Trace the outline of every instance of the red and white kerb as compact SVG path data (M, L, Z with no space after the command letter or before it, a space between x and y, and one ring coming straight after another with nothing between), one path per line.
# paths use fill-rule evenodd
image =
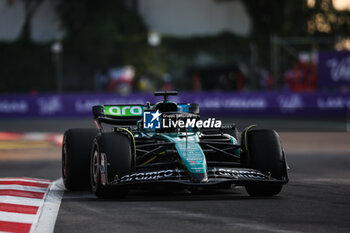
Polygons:
M0 178L0 232L8 232L25 233L34 232L37 223L43 206L51 184L51 181L42 179L24 178Z

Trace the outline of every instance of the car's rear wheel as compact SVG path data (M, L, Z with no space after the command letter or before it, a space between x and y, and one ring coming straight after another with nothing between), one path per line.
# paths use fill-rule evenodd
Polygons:
M116 177L121 177L131 171L132 159L130 142L127 136L117 132L105 132L100 134L95 138L93 148L91 155L91 182L92 190L97 197L101 198L124 197L128 190L122 186L116 187L108 186L108 183L113 181Z
M242 138L241 140L244 153L241 155L243 156L242 161L245 163L244 166L255 169L271 177L276 179L281 180L286 177L286 166L284 156L280 142L279 136L274 130L262 129L255 129L242 133ZM252 196L271 196L276 195L280 192L282 188L282 184L273 184L253 183L245 186L247 192Z
M71 191L87 190L90 189L90 158L92 143L94 138L97 134L99 130L92 128L83 128L79 129L68 129L64 134L62 149L62 175L64 184L67 189Z

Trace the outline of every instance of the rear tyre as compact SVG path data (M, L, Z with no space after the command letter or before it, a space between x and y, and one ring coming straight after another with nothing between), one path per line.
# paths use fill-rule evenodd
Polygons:
M243 152L244 158L241 160L249 167L257 170L273 178L280 180L286 176L285 165L285 161L281 145L279 136L274 130L262 129L257 129L255 130L250 130L247 132L243 132L241 141L242 143L244 154ZM245 186L247 192L252 196L271 196L276 195L280 192L282 188L282 184L264 184L258 183L256 184L250 184Z
M64 134L62 149L62 175L64 184L67 189L71 191L87 190L90 189L90 158L92 143L94 138L97 134L99 130L92 128L83 128L79 129L68 129Z
M128 137L118 132L105 132L100 134L95 138L93 147L91 155L91 184L92 190L95 195L100 198L104 198L121 197L125 196L128 191L125 187L111 187L107 186L108 182L112 182L116 177L121 177L131 171L132 159L130 142Z

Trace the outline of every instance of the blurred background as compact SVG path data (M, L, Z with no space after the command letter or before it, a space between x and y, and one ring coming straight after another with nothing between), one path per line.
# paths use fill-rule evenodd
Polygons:
M91 116L91 106L95 104L143 103L147 100L156 100L149 94L155 90L179 90L182 94L175 100L183 102L198 102L202 107L204 115L216 115L224 117L230 114L242 114L242 108L248 116L262 116L270 113L275 116L298 112L295 115L336 116L344 123L349 111L350 101L350 0L295 0L291 1L269 0L176 0L108 0L104 1L32 0L0 0L0 118L25 117L74 117Z

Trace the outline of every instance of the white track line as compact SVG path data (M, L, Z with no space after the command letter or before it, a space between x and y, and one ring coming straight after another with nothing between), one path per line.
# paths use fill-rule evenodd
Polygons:
M36 192L45 193L47 190L47 188L33 187L29 186L15 185L0 185L0 190L8 189L11 190L18 190L27 191Z
M53 232L61 202L64 192L65 189L63 183L62 178L53 182L50 187L49 191L45 197L44 204L39 210L39 214L36 216L39 216L37 223L33 223L30 233L51 233Z
M30 214L24 214L16 213L6 212L0 211L0 221L14 222L21 223L27 223L31 224L31 223L35 222L36 218L37 218L36 215Z
M13 204L22 205L36 206L40 206L43 204L44 200L42 199L38 199L22 197L10 196L0 196L0 204L3 203Z

